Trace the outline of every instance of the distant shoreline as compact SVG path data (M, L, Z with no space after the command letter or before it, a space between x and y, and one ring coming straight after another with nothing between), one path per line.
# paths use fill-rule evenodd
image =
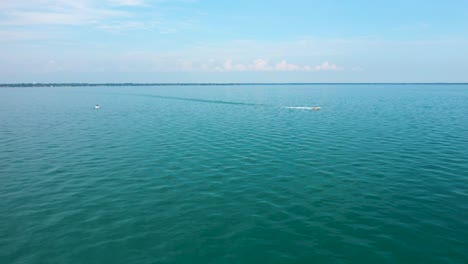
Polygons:
M364 82L362 83L0 83L0 87L68 87L80 87L87 86L91 87L100 86L232 86L239 85L237 86L258 85L468 85L467 82L456 83L446 82L420 83L422 82L406 83L394 83Z

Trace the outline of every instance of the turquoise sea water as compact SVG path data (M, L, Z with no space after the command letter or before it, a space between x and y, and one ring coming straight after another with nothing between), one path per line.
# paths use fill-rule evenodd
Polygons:
M62 87L22 88L0 88L0 263L468 263L468 85L249 85L241 86ZM323 107L318 111L283 108L289 106L316 106ZM94 109L94 104L100 104L102 109Z

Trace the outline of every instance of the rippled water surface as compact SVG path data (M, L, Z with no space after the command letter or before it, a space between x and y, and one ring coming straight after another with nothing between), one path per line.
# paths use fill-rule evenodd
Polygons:
M262 86L188 86L0 88L0 263L468 263L468 85L266 85ZM290 108L302 106L322 106L320 111ZM93 109L98 102L102 109Z

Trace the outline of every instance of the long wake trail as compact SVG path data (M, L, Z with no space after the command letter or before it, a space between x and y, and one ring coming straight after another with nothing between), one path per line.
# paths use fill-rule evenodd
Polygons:
M196 102L208 103L215 104L236 105L253 106L266 106L268 105L251 103L237 102L230 101L214 100L203 99L191 98L182 97L168 96L155 95L143 94L127 94L129 95L145 97L158 98L162 99L175 100L183 101Z
M289 109L308 110L319 110L322 108L315 106L276 106L264 104L253 103L237 102L233 101L213 100L193 98L182 97L170 96L155 95L149 94L120 94L123 95L127 95L144 97L164 99L171 100L185 101L192 102L197 102L215 104L233 105L246 106L264 107L283 108Z

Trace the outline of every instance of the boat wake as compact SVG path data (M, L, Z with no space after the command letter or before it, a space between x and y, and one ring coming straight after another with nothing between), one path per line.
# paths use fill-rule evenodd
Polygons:
M230 101L212 100L203 99L189 98L184 97L164 96L157 95L141 94L129 94L127 95L139 96L157 98L162 99L173 100L186 101L195 102L206 103L219 104L234 105L255 106L264 106L266 105L260 104L251 103L235 102Z
M309 107L311 106L288 106L283 108L294 109L310 110L320 110L321 108L322 107L315 106Z
M166 96L151 94L125 94L128 95L146 97L163 99L170 100L175 100L193 102L205 103L216 104L235 105L248 106L267 107L268 105L262 104L251 103L237 102L230 101L212 100L205 99L191 98L184 97ZM322 108L318 106L286 106L282 108L292 109L313 110L319 110ZM270 107L275 107L273 106L270 105Z

